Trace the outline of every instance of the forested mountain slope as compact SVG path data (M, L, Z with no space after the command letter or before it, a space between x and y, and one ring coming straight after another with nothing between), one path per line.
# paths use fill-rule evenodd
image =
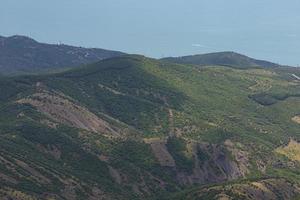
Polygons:
M48 75L8 77L0 77L0 198L5 199L122 199L218 199L222 197L231 199L262 197L266 199L294 199L299 195L300 169L299 151L300 147L300 81L291 74L298 74L298 70L255 69L257 68L237 69L220 66L210 66L198 68L197 66L176 64L135 55L128 55L109 59L61 73Z

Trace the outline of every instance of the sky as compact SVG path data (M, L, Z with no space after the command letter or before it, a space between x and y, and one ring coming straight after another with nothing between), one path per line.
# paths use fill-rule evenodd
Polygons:
M285 1L279 0L0 0L0 36L23 35L29 36L41 42L52 43L60 43L86 47L95 47L123 51L129 53L141 54L156 58L171 56L178 56L223 51L233 51L257 58L271 61L282 64L293 65L300 65L300 0L289 0Z

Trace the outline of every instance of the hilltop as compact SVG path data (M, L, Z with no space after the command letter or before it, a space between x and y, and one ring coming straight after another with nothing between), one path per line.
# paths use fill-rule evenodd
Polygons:
M214 65L219 66L227 66L237 68L270 68L281 67L279 66L281 65L270 62L267 61L254 59L244 55L238 53L232 52L218 52L216 53L212 53L196 55L187 56L179 57L172 57L164 58L161 60L182 64L193 64L203 66L207 65L214 66Z

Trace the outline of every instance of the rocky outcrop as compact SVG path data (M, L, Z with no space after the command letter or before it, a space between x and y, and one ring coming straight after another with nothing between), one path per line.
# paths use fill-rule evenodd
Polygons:
M192 143L193 155L194 162L195 164L191 175L186 172L179 171L177 175L178 181L184 184L189 184L202 183L200 184L209 183L213 183L236 179L241 177L245 177L248 172L248 160L247 155L243 153L233 149L229 149L224 146L220 145L201 143L202 144Z
M235 144L230 141L226 141L224 145L220 145L205 143L198 143L190 141L185 141L185 152L180 152L184 155L190 154L190 158L192 159L191 165L191 170L182 169L178 166L179 158L172 155L173 154L166 144L168 143L168 139L151 138L143 140L147 143L150 144L152 151L161 167L168 167L164 170L170 170L176 173L176 182L183 185L214 183L237 179L237 178L244 177L249 173L249 163L248 154L235 146Z

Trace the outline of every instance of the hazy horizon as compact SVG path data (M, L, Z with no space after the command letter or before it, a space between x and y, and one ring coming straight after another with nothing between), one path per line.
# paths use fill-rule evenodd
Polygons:
M249 0L245 1L235 0L224 1L218 0L192 0L188 1L178 0L153 1L133 0L93 0L85 1L81 0L65 1L54 0L50 2L31 0L20 2L16 0L1 0L0 15L1 30L0 35L6 36L17 35L23 35L31 37L39 42L54 43L60 42L71 45L89 47L95 47L122 51L130 53L135 53L157 58L171 56L177 56L224 51L233 51L247 55L254 58L267 60L281 64L294 65L300 65L300 17L298 10L300 6L300 1L292 0L288 2L275 2L271 0Z

